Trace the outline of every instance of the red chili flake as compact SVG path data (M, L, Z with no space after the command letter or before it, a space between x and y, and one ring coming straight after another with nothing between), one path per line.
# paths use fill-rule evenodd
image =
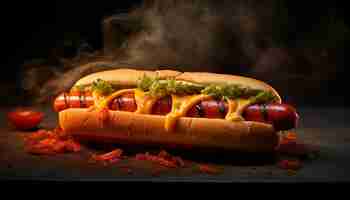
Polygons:
M278 167L282 168L280 169L293 170L297 170L301 168L302 166L301 162L298 160L290 160L284 159L286 160L282 160L278 163Z
M311 147L312 146L298 142L297 139L295 132L289 132L281 138L280 143L276 149L276 150L278 153L291 155L298 156L302 156L306 155L315 151L315 149L309 147Z
M66 144L66 148L73 152L79 152L81 149L81 145L73 140L71 139L69 139Z
M138 153L140 154L136 154L135 159L138 160L147 160L146 155L144 154Z
M101 155L92 155L91 159L97 161L107 161L105 162L113 163L118 162L121 158L123 151L120 149L116 149L112 151Z
M67 136L63 137L62 131L59 129L54 129L53 131L41 129L29 135L24 138L25 144L25 151L32 154L39 154L52 155L60 153L73 152L77 152L81 150L80 144L75 142L73 139L68 139L68 137Z
M217 168L216 167L204 164L198 164L199 170L201 172L211 174L216 174L220 173L220 170Z
M286 135L285 138L286 139L292 141L296 141L297 137L297 134L294 132L289 131Z
M154 161L159 163L160 165L171 168L175 168L178 167L177 164L171 161L161 158L156 158Z
M173 157L174 162L179 166L182 167L186 166L185 165L185 163L181 157L175 156L177 157Z
M152 155L148 152L147 152L144 154L136 154L135 159L140 160L146 160L151 161L160 165L171 168L183 167L184 165L184 163L180 157L175 157L171 155L167 152L163 150L159 152L158 155Z
M167 152L165 150L161 150L158 155L158 157L162 158L167 159L171 158L171 155Z

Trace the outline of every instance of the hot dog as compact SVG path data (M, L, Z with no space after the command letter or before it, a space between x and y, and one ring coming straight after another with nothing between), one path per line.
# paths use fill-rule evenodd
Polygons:
M291 129L296 127L299 116L293 107L282 103L281 98L275 89L262 81L240 76L198 72L181 72L169 70L150 71L126 69L119 69L95 73L84 77L75 83L70 92L63 93L56 98L53 104L54 110L58 112L60 126L65 132L78 138L104 142L143 144L169 144L190 145L196 147L209 147L233 150L255 152L271 152L278 145L279 137L278 131Z
M272 124L277 131L282 130L287 130L296 128L299 116L296 111L291 105L273 103L271 104L256 104L248 106L244 109L243 114L245 120L268 123ZM200 102L194 106L187 112L186 116L196 118L200 117L205 118L215 118L224 119L228 110L227 102L223 100L206 100ZM58 96L54 102L54 110L58 112L68 108L87 108L93 104L93 98L91 93L83 94L79 93L71 94L63 93ZM137 111L137 105L134 97L134 93L129 93L116 98L109 104L108 108L111 110L115 110L133 112ZM165 115L171 112L172 103L171 96L165 96L165 97L158 99L152 109L151 114L160 115Z

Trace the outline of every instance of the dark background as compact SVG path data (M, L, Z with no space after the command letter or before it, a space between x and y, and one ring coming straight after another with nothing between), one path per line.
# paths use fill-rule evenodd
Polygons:
M0 75L1 83L18 84L20 65L26 60L36 57L43 57L47 54L49 49L61 42L67 33L77 33L90 44L95 48L102 48L102 42L101 22L103 17L116 13L125 12L129 9L140 4L141 0L127 1L95 1L91 2L63 1L28 2L16 1L12 1L2 6L1 17L1 46L2 50L0 63L3 71ZM343 3L330 1L324 2L302 1L304 2L287 1L287 5L290 19L288 22L286 33L288 42L292 44L297 38L310 31L310 24L321 19L325 15L332 13L336 18L345 19L346 5ZM332 95L337 96L337 102L341 105L348 105L347 88L348 70L345 63L347 44L337 51L339 55L337 69L337 80L329 83L332 90L330 93L325 93L324 99L320 98L320 101L330 102L326 99L332 98ZM345 22L349 25L349 20Z

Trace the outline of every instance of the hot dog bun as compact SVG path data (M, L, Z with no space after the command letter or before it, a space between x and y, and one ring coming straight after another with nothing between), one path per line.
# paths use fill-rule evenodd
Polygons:
M112 142L136 144L173 144L184 145L189 144L194 147L211 148L215 148L248 152L272 152L278 143L278 135L271 125L257 122L230 122L225 120L219 119L189 118L185 117L180 119L177 124L175 132L167 132L164 127L165 116L136 114L128 112L118 111L109 111L109 118L104 122L98 119L98 111L87 111L87 109L73 108L59 112L59 118L60 126L65 131L79 138L104 142Z
M278 144L279 136L276 130L269 124L258 122L246 121L234 122L221 119L194 118L182 117L178 120L175 130L171 132L167 131L164 127L165 117L156 115L144 114L138 114L130 112L116 111L109 110L107 119L101 121L99 111L85 108L70 108L59 112L59 123L62 129L67 133L78 138L96 141L137 144L168 144L191 145L195 147L213 148L249 152L272 152ZM96 79L102 79L114 85L129 87L135 87L139 79L145 75L149 77L157 77L161 79L172 78L178 81L186 82L190 84L238 84L255 89L272 92L277 98L277 103L281 103L282 101L280 96L274 88L264 82L250 78L239 76L199 72L182 72L170 70L149 71L145 70L123 69L117 69L90 74L77 81L74 86L83 86L92 84Z
M261 81L251 78L241 76L222 74L199 72L185 72L183 73L178 71L170 70L146 71L148 70L122 69L117 69L113 70L110 70L94 73L84 77L76 82L74 86L84 85L88 85L92 83L99 78L109 82L112 84L122 86L128 86L132 87L137 85L137 81L145 75L153 78L157 76L161 79L172 78L179 81L184 81L189 83L206 84L227 84L225 83L234 84L240 84L249 87L253 89L257 89L265 91L270 91L278 98L277 102L280 103L282 102L281 97L275 89L269 85Z

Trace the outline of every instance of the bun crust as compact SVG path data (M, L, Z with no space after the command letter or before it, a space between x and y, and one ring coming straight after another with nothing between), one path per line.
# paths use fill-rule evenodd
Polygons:
M247 152L272 152L278 144L279 138L278 134L271 125L258 122L242 121L244 122L231 122L220 119L192 118L184 117L179 119L176 128L173 132L167 132L164 128L165 116L138 114L120 111L109 111L108 116L105 120L101 120L98 111L90 111L84 108L71 108L66 110L59 112L59 122L62 129L67 133L75 137L96 141L125 143L138 144L167 144L190 145L194 147L213 148Z
M176 80L200 84L238 84L255 89L266 91L270 91L278 98L277 102L281 103L282 101L280 96L276 90L268 84L258 80L251 78L240 76L224 74L220 74L203 72L182 72L171 70L164 70L152 71L142 70L128 69L124 68L122 69L118 69L105 71L94 73L84 77L76 82L74 86L81 85L88 85L97 79L100 78L111 83L111 84L124 86L128 87L134 87L137 85L137 81L145 75L152 77L159 77L160 79L173 78Z
M110 70L93 73L89 75L82 78L75 83L75 86L80 85L88 85L93 83L96 79L100 78L112 84L126 86L136 86L137 84L138 79L142 78L145 75L153 78L157 76L163 79L169 78L173 78L181 74L181 72L170 70L148 71L144 70L126 69L117 69L113 70Z
M59 112L59 123L61 128L67 133L79 139L85 139L95 141L118 143L139 144L153 144L190 145L194 147L205 148L223 149L246 152L273 152L279 141L279 135L270 124L249 121L233 122L222 119L195 118L183 117L179 118L174 131L170 133L164 129L165 116L138 114L130 112L116 111L109 110L106 118L101 119L101 111L92 111L86 108L71 108ZM123 68L121 69L111 70L94 73L84 77L75 83L75 86L80 85L88 85L97 79L102 79L116 85L131 87L136 87L138 80L145 75L152 77L158 77L161 79L174 78L175 80L206 85L209 84L239 84L243 86L266 91L270 91L278 98L277 102L281 103L282 101L276 90L269 85L261 81L245 77L232 75L198 72L182 72L170 70L149 71Z

